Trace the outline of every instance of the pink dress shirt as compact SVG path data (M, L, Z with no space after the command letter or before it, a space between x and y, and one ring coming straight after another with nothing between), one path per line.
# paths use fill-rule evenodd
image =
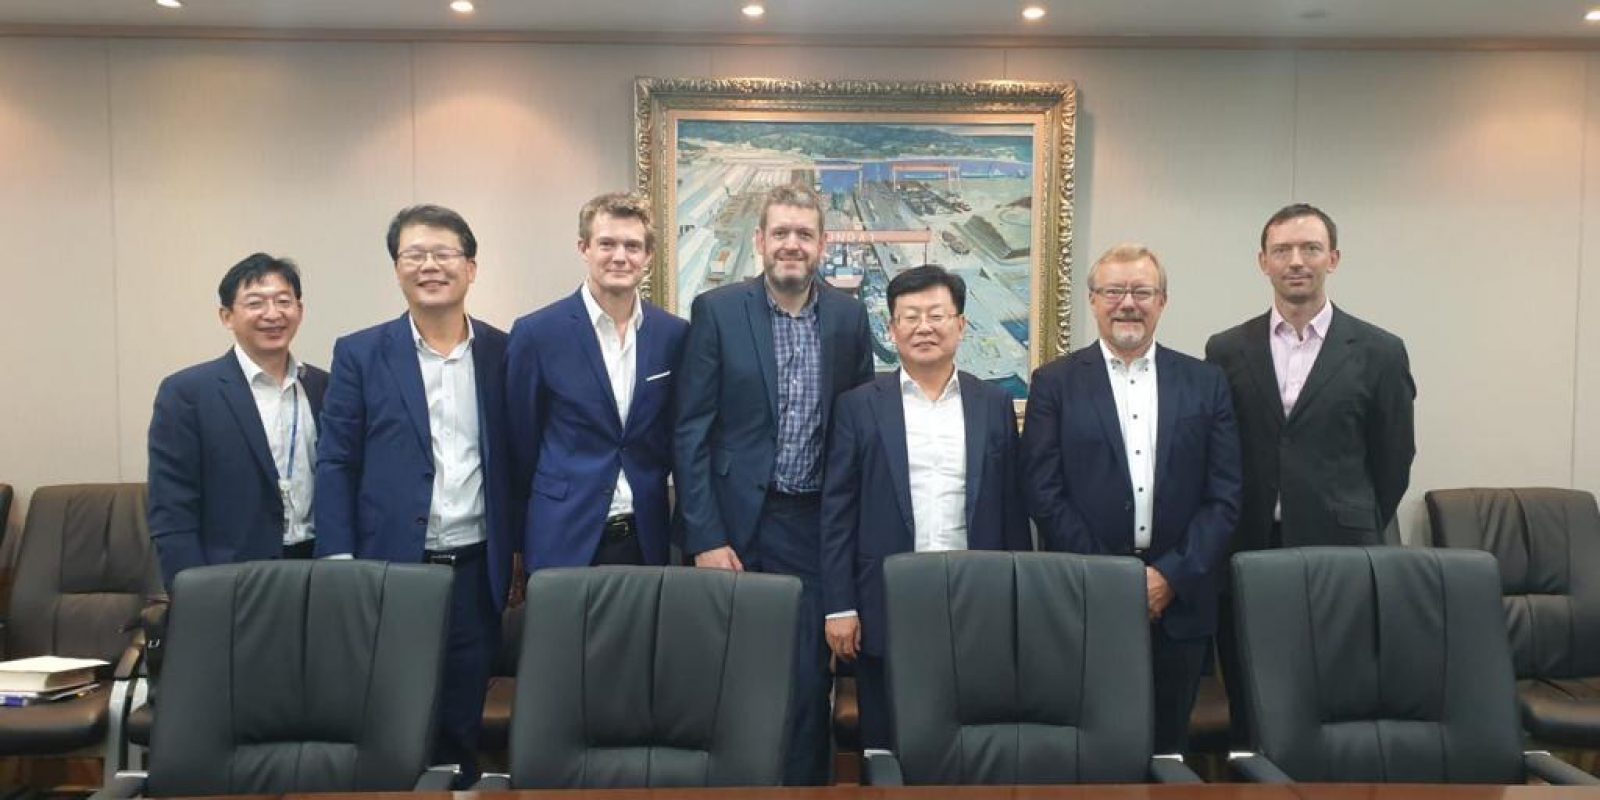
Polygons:
M1287 322L1274 304L1269 316L1270 344L1275 373L1285 416L1290 414L1310 373L1321 348L1332 317L1332 304L1325 301L1323 308L1306 324L1303 336L1297 334L1292 325Z

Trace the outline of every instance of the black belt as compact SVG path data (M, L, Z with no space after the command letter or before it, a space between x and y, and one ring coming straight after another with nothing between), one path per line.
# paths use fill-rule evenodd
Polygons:
M622 541L636 534L635 514L620 514L606 518L603 530L603 539L608 542L615 542Z
M802 502L816 502L820 500L821 491L800 492L796 493L786 492L774 488L769 490L767 494L769 498L776 499L781 501Z
M424 563L459 566L482 557L486 550L486 542L480 542L448 550L425 550L423 558Z
M1150 549L1148 548L1137 548L1137 547L1132 550L1132 556L1139 559L1142 561L1148 561Z
M314 555L315 539L307 539L302 541L291 544L284 544L282 551L282 558L287 559L311 559Z

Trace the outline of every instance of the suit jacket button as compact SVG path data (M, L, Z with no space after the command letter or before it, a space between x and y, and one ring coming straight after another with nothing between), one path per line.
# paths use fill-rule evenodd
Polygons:
M427 525L427 516L418 516L415 520L416 525Z
M1125 510L1133 510L1133 504L1130 500L1129 502L1125 502L1125 507L1124 505Z
M423 473L424 479L430 481L434 480L434 473L430 471Z

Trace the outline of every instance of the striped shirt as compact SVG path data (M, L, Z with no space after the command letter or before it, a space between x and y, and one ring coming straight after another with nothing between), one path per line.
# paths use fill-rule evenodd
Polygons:
M787 494L799 494L819 491L821 487L820 471L822 443L821 407L821 350L817 308L817 295L814 288L809 299L799 315L791 315L778 306L769 293L766 297L771 312L778 381L778 424L777 449L773 475L773 486L777 491Z

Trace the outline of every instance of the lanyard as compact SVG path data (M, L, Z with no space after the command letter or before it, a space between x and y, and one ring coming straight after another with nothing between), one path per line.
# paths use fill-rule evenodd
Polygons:
M298 425L300 417L298 404L299 394L299 383L297 382L292 388L293 395L292 400L293 415L290 436L288 443L287 472L285 479L292 481L295 467L295 453L298 435Z

